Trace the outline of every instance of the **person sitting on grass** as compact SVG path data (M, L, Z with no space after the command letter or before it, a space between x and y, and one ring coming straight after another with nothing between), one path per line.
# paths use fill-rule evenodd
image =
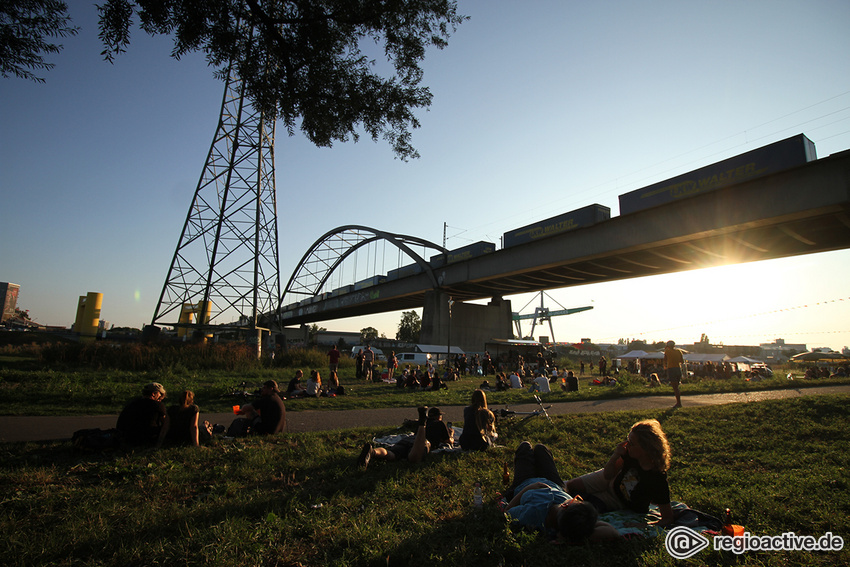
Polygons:
M179 405L174 405L168 408L168 428L165 435L166 442L175 445L182 445L199 446L199 408L194 403L194 393L189 390L184 390L179 399Z
M294 377L289 382L285 395L288 398L295 398L304 396L306 393L304 385L300 382L303 376L303 371L299 369L295 373Z
M163 402L166 396L166 390L162 385L156 382L151 382L143 387L142 396L131 401L122 411L117 420L116 428L121 432L123 440L132 446L160 446L168 429L168 416L166 408Z
M441 389L448 389L448 385L443 382L438 373L431 372L427 372L428 375L433 377L432 378L430 386L427 390L432 391L437 391Z
M250 434L276 434L286 430L286 414L285 405L279 396L278 384L273 380L267 380L263 385L260 392L261 396L258 400L242 406L237 413L244 416L250 423Z
M570 544L579 544L584 542L620 538L619 532L611 525L598 520L598 512L593 506L566 492L550 450L541 443L532 448L529 442L525 441L516 449L514 460L514 479L500 506L514 524L542 531L552 539L558 539Z
M485 391L477 389L472 393L471 405L463 409L464 425L460 439L460 445L463 450L482 450L487 449L496 437L495 422L495 415L488 409Z
M389 461L407 460L412 463L419 463L430 451L432 447L436 448L445 443L451 445L454 440L454 432L443 422L441 409L434 407L418 407L418 415L417 430L413 438L407 437L388 448L374 447L369 441L363 446L357 464L365 469L373 459Z
M322 384L320 375L317 370L311 370L310 377L307 382L305 389L305 395L308 397L319 397L322 393Z
M603 469L570 480L565 486L568 492L582 496L584 500L593 504L600 513L625 509L641 514L647 514L650 503L658 505L661 518L656 524L664 526L674 521L667 474L670 464L670 446L658 420L651 419L638 422L633 425L625 442L618 445Z
M337 371L331 371L328 383L327 390L327 394L334 394L339 390L340 384Z

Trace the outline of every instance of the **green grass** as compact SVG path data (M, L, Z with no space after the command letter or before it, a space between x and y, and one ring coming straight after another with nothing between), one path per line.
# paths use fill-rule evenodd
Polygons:
M661 421L674 449L670 481L674 499L716 516L730 506L738 522L757 535L821 535L827 531L850 538L848 396L814 396L795 399L667 411L623 412L554 417L554 427L542 419L500 426L500 447L476 454L429 455L422 464L377 462L363 472L354 465L362 442L387 430L362 429L321 433L284 434L273 438L219 443L199 449L170 449L91 456L73 455L68 443L0 444L0 565L215 565L219 566L328 565L543 565L639 566L680 564L666 553L662 537L573 547L552 545L535 533L512 531L493 503L501 484L502 466L522 439L549 445L565 478L599 469L635 420L653 417ZM847 565L848 553L781 552L736 554L706 550L684 563L692 565ZM473 482L484 484L487 503L479 513L471 506Z

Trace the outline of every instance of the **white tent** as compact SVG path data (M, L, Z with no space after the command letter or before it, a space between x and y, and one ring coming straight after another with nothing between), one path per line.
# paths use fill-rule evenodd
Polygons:
M715 364L719 364L728 361L728 355L722 354L709 354L689 353L684 355L685 361L689 363L705 363L710 362Z
M647 357L648 353L642 350L634 350L616 358L623 360L640 359Z
M727 362L734 363L742 363L750 365L757 364L763 364L764 362L760 360L749 358L744 356L740 356L727 360Z

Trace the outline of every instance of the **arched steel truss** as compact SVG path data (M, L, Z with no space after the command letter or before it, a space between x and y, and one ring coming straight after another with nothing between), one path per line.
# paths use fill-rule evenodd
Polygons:
M395 234L359 225L347 225L333 229L318 239L308 250L302 258L287 284L281 300L281 306L285 298L292 294L303 297L317 296L334 271L341 265L344 260L366 245L382 240L392 244L418 264L430 279L435 289L439 286L429 263L409 247L420 246L445 254L446 249L425 239L406 235Z

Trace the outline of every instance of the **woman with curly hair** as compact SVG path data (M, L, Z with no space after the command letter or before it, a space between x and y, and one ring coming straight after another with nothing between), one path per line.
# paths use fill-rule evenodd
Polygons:
M567 493L580 495L584 500L592 503L602 513L625 508L645 515L651 503L657 505L661 514L660 526L666 525L674 520L670 499L670 491L667 479L667 472L670 467L670 448L666 435L657 420L652 419L638 422L633 425L625 442L618 444L606 465L601 469L566 482Z

